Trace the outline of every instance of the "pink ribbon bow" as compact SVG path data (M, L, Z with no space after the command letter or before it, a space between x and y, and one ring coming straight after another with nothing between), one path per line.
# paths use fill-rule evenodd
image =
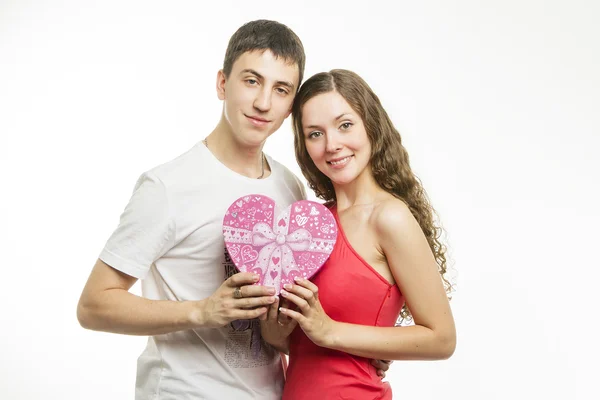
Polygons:
M265 277L264 285L279 287L281 280L281 272L289 275L291 271L298 270L292 251L304 251L309 250L312 242L312 235L305 229L300 228L288 235L288 230L289 224L287 223L283 226L275 226L273 231L267 223L259 223L254 226L252 233L252 245L262 247L258 255L258 258L254 267L260 269Z

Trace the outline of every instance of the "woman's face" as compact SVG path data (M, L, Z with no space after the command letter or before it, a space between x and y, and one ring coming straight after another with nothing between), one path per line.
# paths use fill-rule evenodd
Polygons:
M352 182L368 170L371 154L371 146L362 120L342 96L336 91L320 94L307 101L302 108L302 128L307 151L317 168L335 184L342 185Z

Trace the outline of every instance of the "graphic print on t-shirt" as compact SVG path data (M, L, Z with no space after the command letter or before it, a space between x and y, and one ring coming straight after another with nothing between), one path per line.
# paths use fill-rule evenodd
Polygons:
M257 318L252 320L237 320L224 327L227 333L227 338L224 358L228 365L233 368L249 368L262 366L272 364L277 354L276 350L262 339L260 332L260 322ZM224 264L225 280L231 276L239 272L233 263L225 247L224 250Z

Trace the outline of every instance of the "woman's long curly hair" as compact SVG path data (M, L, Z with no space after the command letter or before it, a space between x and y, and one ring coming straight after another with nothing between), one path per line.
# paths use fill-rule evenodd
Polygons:
M309 186L317 196L327 202L336 202L336 197L332 181L317 168L307 152L302 126L302 108L306 102L317 95L335 91L340 94L359 115L363 121L372 149L370 163L373 176L381 188L406 203L412 214L416 219L425 235L436 261L446 292L450 294L452 287L446 276L447 267L446 256L446 247L440 239L443 232L441 226L436 225L437 214L431 205L420 181L411 170L408 153L402 144L401 136L394 126L379 99L366 82L354 72L341 69L336 69L329 72L318 73L306 81L300 89L293 104L292 113L296 159ZM411 319L410 312L405 305L400 314L400 322Z

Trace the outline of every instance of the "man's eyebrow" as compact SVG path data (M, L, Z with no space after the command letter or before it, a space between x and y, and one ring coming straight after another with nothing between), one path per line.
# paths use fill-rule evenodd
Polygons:
M294 88L294 84L290 82L286 81L277 81L277 84L288 87L291 90L295 89Z
M264 79L264 77L256 71L252 69L245 69L240 72L240 75L246 73L250 73L261 79Z
M254 75L258 78L264 80L264 76L259 73L255 70L251 69L245 69L240 72L240 74L246 73L250 73ZM294 84L290 82L286 81L279 81L275 82L279 85L282 85L287 87L291 90L295 89L294 88Z

